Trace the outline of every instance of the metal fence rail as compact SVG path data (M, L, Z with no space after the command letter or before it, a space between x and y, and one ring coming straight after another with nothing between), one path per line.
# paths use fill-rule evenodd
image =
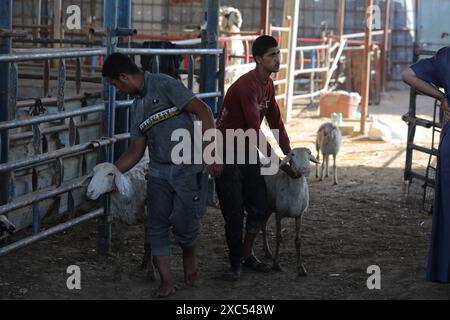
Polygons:
M408 125L408 133L406 149L406 155L404 173L404 179L408 186L408 193L410 187L414 180L423 181L422 209L432 215L434 195L436 170L436 166L439 144L443 123L443 112L441 108L441 104L438 100L434 100L433 120L424 119L417 116L417 97L423 94L412 88L410 91L409 110L402 118ZM431 145L427 147L417 145L416 136L417 127L421 127L432 131L432 138ZM425 172L419 172L418 168L414 168L413 163L414 153L424 154L428 156L428 162L426 166ZM420 48L416 45L413 52L415 62L425 57L433 56L436 52L431 50L425 50Z
M34 61L38 60L61 59L65 59L85 57L98 56L102 56L106 55L106 49L65 49L65 51L59 51L53 52L54 50L46 52L26 53L15 54L5 55L0 55L0 62L13 62Z
M159 56L170 55L188 56L188 88L193 91L194 71L194 56L216 56L218 60L218 70L216 73L216 91L212 92L204 92L197 94L197 98L204 99L217 98L215 102L210 106L213 112L217 115L219 106L223 103L224 95L225 61L226 52L225 49L151 49L129 48L115 48L116 52L118 52L129 55L152 55L156 56L156 69L159 73ZM120 107L124 107L128 105L127 101L114 102L119 103Z
M104 214L104 210L105 209L101 208L71 220L48 229L38 234L26 238L4 247L0 249L0 256L2 256L19 249L46 238L50 236L61 232L71 228L84 222L100 217Z
M58 49L42 51L35 53L21 53L0 55L0 64L10 64L10 77L8 105L4 109L8 110L9 119L0 123L0 134L8 146L12 138L16 139L33 138L34 155L25 159L13 161L1 161L0 166L0 177L2 181L2 189L8 193L8 201L0 207L0 214L6 214L21 208L32 206L33 216L33 235L0 249L0 256L33 243L54 234L70 228L83 222L96 218L100 218L99 224L100 236L100 252L108 250L110 239L109 196L105 196L104 207L79 217L75 217L75 209L72 191L85 187L88 176L86 170L86 154L101 151L103 161L113 161L108 155L116 142L128 140L130 136L128 132L114 135L114 113L118 110L129 108L132 104L132 100L115 101L115 92L109 85L105 85L103 94L107 93L109 97L105 104L86 106L76 110L65 111L65 103L71 99L65 97L66 73L65 59L77 59L78 80L76 85L78 94L81 80L79 76L80 65L80 58L106 55L108 50L104 48L92 49L68 49L64 51ZM57 93L57 98L51 101L57 105L58 113L52 114L36 115L29 119L17 120L15 118L18 107L27 107L33 102L17 102L18 70L17 62L44 60L44 67L47 78L44 74L44 92L48 92L48 72L50 59L59 59ZM194 74L194 56L216 56L220 62L216 80L217 90L213 92L203 92L196 95L199 99L215 99L216 112L223 100L224 92L225 58L223 49L139 49L115 48L116 52L132 55L187 55L189 59L189 86L192 90ZM40 202L47 199L58 197L64 194L68 194L68 205L69 221L41 232L40 219L41 215ZM27 194L19 197L14 196L15 171L32 169L33 191ZM67 144L64 148L47 152L42 152L42 145L46 134L69 130L69 138ZM39 178L35 167L50 164L54 165L56 172L54 185L40 190L37 187ZM69 181L64 181L64 159L82 156L82 176ZM84 126L92 126L101 124L102 138L84 143L77 142L78 129ZM10 134L8 130L31 126L33 131L27 132ZM88 120L87 115L97 113L101 114L101 120ZM52 127L40 128L41 123L57 122L61 124ZM76 124L74 117L81 117L82 121ZM2 159L9 158L4 153Z
M106 54L104 49L71 50L64 51L56 49L30 53L21 53L0 55L0 64L9 65L10 73L9 77L8 102L7 106L2 106L1 111L7 110L8 117L7 121L0 122L0 133L5 144L0 165L0 174L2 181L2 191L7 193L7 201L0 208L0 214L6 214L21 208L32 206L33 218L32 226L34 235L26 238L0 249L0 256L90 219L100 216L105 211L102 209L75 219L75 210L72 192L82 187L81 180L85 183L86 177L64 182L64 171L63 158L82 154L83 174L86 174L86 160L84 151L98 149L106 143L111 144L115 142L113 138L97 143L78 145L76 137L78 128L73 119L78 116L82 118L91 113L103 112L105 105L96 105L72 111L65 111L65 102L72 100L65 97L66 75L65 59L77 59L77 70L79 70L80 58L95 56ZM39 115L33 114L31 118L22 120L15 120L18 108L28 106L23 103L17 103L18 71L17 62L40 60L45 60L44 67L44 96L47 96L49 86L48 79L49 59L59 59L57 90L57 96L52 102L56 105L58 110L57 114ZM40 224L41 216L40 201L51 198L57 198L63 194L68 194L68 209L70 221L42 232ZM27 137L32 137L34 153L31 157L15 161L3 161L8 159L10 137L9 130L27 126L32 126L31 134L23 133L18 134ZM43 146L45 135L51 128L41 129L40 124L48 122L59 122L61 129L69 130L69 139L65 148L45 153ZM15 197L15 171L22 169L32 169L32 192L20 197ZM55 170L54 185L38 191L39 179L36 167L50 163L54 164ZM77 71L76 89L79 94L81 80ZM69 123L65 125L65 119L69 119ZM57 202L59 208L59 200Z
M307 93L295 94L292 98L293 100L306 99L310 99L310 103L313 104L313 99L323 93L328 91L330 83L333 73L336 69L344 48L346 44L346 40L342 40L341 43L336 43L332 46L331 43L312 46L301 46L296 48L296 53L300 55L299 68L294 71L295 77L303 75L309 75L308 81L310 85L309 92ZM323 84L321 88L316 89L317 76L320 76L323 80ZM305 59L306 52L310 55L310 59ZM338 50L333 60L332 56L335 50ZM308 61L309 66L306 66Z

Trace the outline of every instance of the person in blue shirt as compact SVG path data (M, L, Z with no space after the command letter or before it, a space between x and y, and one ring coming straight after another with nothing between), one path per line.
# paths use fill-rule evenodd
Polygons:
M213 129L215 126L212 112L206 104L200 100L180 82L164 74L152 74L141 71L129 57L120 53L114 53L107 58L103 66L102 75L120 91L134 96L135 100L130 110L130 147L114 164L123 174L134 167L142 158L147 147L149 151L149 168L147 176L147 204L148 216L147 227L154 263L160 275L160 286L152 295L156 298L165 298L176 292L170 268L171 244L170 232L183 250L183 266L186 284L193 285L198 277L198 261L196 253L196 245L200 232L202 219L205 212L208 189L208 174L214 177L220 175L222 166L218 164L207 165L203 163L195 164L193 147L185 164L176 164L173 159L172 152L179 142L172 140L172 133L178 129L182 129L194 138L194 117L200 120L204 130Z
M443 126L438 154L433 215L432 231L429 252L427 274L427 280L432 282L445 283L450 283L450 202L446 197L450 195L450 143L449 124L450 116L449 99L448 95L450 88L450 47L446 47L441 49L431 58L421 60L404 71L403 76L403 80L409 85L425 95L432 97L440 101L443 114L442 122ZM443 92L438 88L444 88Z

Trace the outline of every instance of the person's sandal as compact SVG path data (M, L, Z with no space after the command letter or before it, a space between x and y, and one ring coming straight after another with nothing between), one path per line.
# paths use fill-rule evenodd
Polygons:
M263 263L256 258L256 257L252 255L242 260L242 266L249 269L253 270L253 271L266 273L271 271L271 269L267 264Z

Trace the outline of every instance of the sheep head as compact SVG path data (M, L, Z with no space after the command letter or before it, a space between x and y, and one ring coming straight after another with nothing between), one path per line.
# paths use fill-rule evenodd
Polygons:
M331 123L325 123L319 128L318 132L319 134L323 134L323 136L328 137L334 138L336 136L337 132L339 129L338 127Z
M88 199L94 200L98 199L102 195L114 191L116 188L119 193L125 196L130 196L132 191L131 183L117 168L117 167L110 163L103 163L99 164L93 168L92 177L87 189L86 195Z
M280 168L290 162L291 168L297 172L303 172L308 171L311 162L316 163L320 163L312 154L312 152L307 148L295 148L290 152L280 164Z
M243 22L242 16L241 12L237 9L232 7L221 7L220 9L219 24L221 33L222 32L239 32Z

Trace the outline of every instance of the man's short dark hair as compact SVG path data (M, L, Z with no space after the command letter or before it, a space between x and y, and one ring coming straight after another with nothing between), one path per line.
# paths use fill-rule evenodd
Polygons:
M112 79L119 79L120 74L125 73L123 74L128 74L132 75L139 74L141 71L136 64L132 61L130 57L121 53L114 53L108 57L105 61L103 65L102 72L102 76Z
M257 38L254 43L252 49L253 56L256 61L256 56L263 57L270 49L278 47L278 43L276 39L274 37L266 35L264 35Z

